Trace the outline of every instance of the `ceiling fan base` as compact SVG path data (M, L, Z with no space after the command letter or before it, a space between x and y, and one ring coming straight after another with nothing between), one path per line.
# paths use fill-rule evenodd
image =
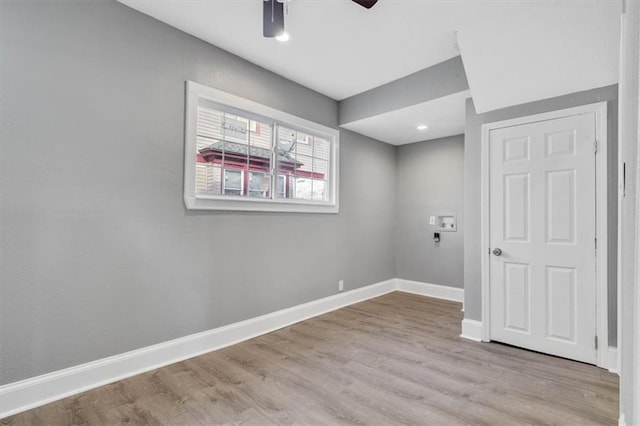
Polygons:
M361 6L367 8L365 9L369 9L371 8L376 4L378 0L353 0L353 1Z
M284 6L282 2L275 0L263 0L263 36L266 38L273 38L281 35L284 31Z

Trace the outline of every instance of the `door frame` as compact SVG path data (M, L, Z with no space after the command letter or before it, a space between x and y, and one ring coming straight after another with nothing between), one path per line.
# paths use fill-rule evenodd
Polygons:
M607 194L607 150L608 146L607 133L607 101L590 104L500 121L483 124L481 128L481 277L482 303L482 341L487 342L491 340L490 253L490 225L489 221L490 197L490 164L489 137L492 130L589 113L595 113L596 136L597 144L596 167L596 236L597 240L596 267L596 331L598 338L598 347L596 351L596 365L605 369L616 368L614 360L610 359L608 347L608 314L607 295L608 259L607 229L608 223Z

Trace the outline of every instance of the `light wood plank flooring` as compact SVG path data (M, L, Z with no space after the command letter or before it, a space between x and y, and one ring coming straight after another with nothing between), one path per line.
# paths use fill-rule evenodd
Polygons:
M618 400L618 378L597 367L497 344L477 343L460 339L461 304L396 292L314 318L240 344L108 385L4 419L1 425L101 425L106 424L189 425L231 423L266 424L486 424L497 425L520 424L617 424Z

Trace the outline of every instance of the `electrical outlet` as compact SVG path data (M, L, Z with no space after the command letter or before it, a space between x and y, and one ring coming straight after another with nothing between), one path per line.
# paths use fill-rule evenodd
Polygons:
M436 216L430 216L429 219L429 225L436 225Z
M339 280L338 285L338 291L341 292L344 290L344 280Z

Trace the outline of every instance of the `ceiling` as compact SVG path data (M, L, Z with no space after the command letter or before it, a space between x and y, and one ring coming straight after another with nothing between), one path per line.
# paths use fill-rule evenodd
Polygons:
M540 2L493 2L484 9L487 20L480 19L467 22L459 31L458 40L462 57L475 106L478 113L618 83L618 73L620 29L622 6L619 0L602 0L582 1L572 1Z
M345 124L342 127L388 143L394 145L400 145L464 133L465 113L465 100L471 96L468 90L454 94L371 117ZM417 124L424 124L429 127L425 130L417 129Z
M118 0L129 6L338 101L400 78L461 54L476 109L481 112L616 83L618 78L618 64L621 0L380 0L370 11L348 0L291 0L286 3L285 25L292 38L284 43L262 37L262 2L258 0ZM386 142L408 140L408 136L389 136L389 115L384 114L345 126ZM403 129L416 128L416 113L444 112L433 106L417 106L407 109L404 121L400 112L392 113L395 132L403 133ZM452 108L446 120L441 113L437 120L445 120L447 128L458 129L464 126L464 114ZM424 140L434 138L436 125L430 117L424 117L434 131L424 133ZM432 102L447 103L443 98Z
M292 0L287 3L289 11L285 18L285 29L292 37L285 44L262 36L262 0L119 0L125 4L296 82L338 100L354 95L458 55L453 27L444 23L433 14L439 14L443 3L435 2L381 0L369 11L349 0Z

